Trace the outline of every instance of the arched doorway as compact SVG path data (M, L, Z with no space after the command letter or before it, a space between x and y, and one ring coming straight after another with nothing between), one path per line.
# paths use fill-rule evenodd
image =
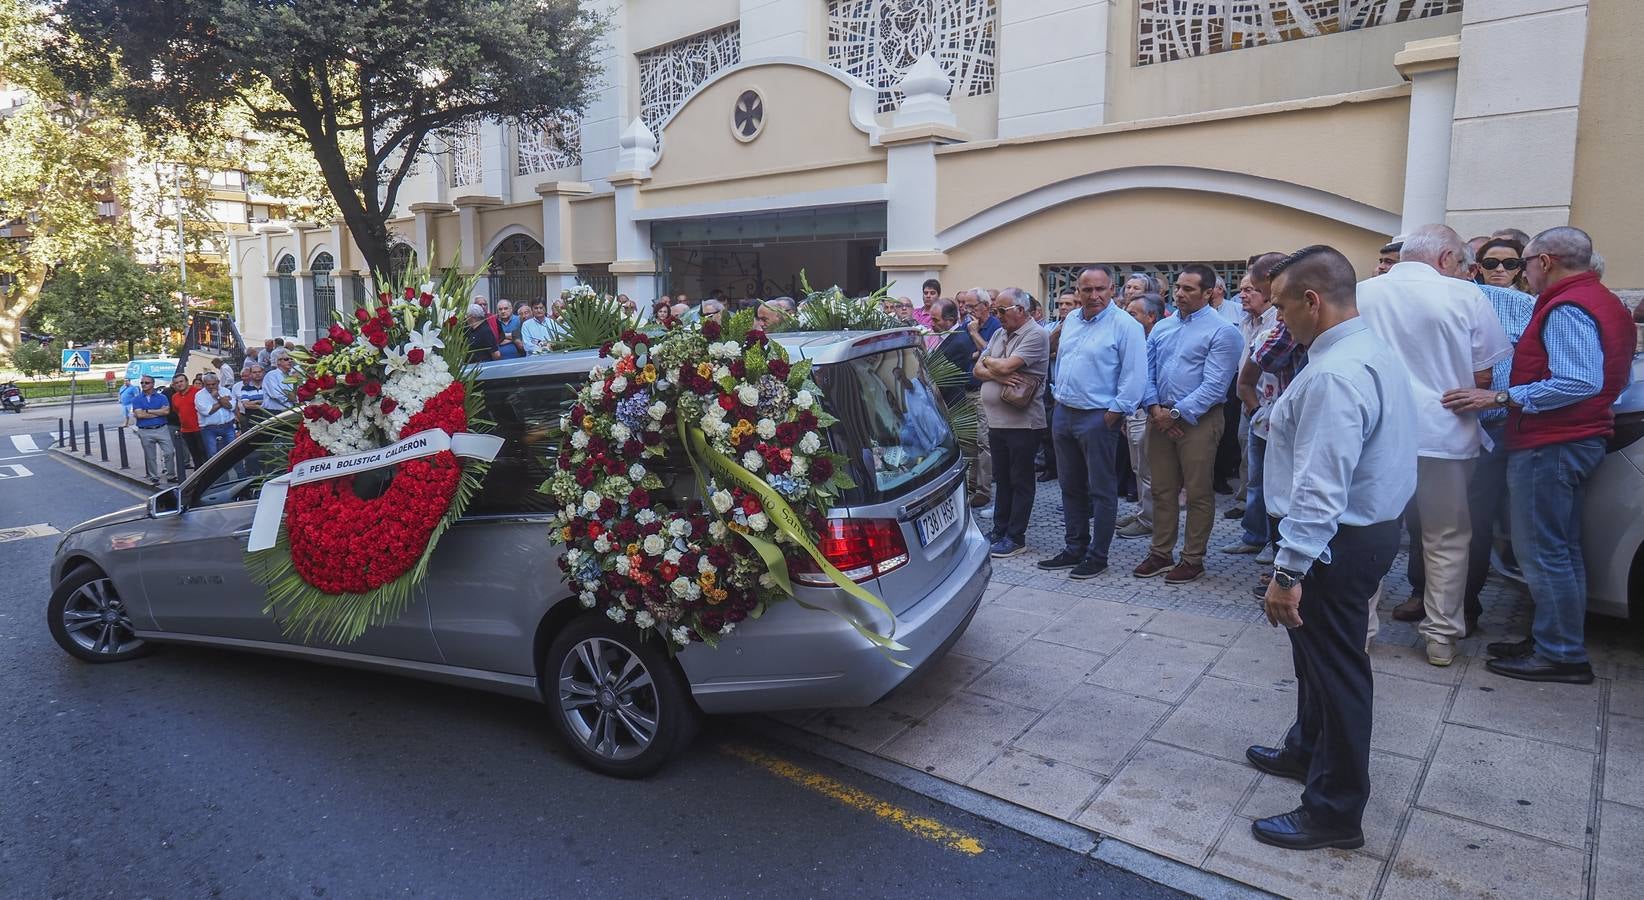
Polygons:
M321 252L314 259L310 266L312 282L313 327L316 337L324 334L333 320L336 307L336 289L334 276L335 260L328 252Z
M516 304L546 299L546 280L539 270L545 259L544 249L541 244L527 234L517 234L508 237L498 244L492 255L489 270L489 295L494 305L497 300L507 299Z
M299 315L296 280L294 274L296 267L296 259L288 253L280 259L276 266L278 289L278 314L276 323L280 336L296 336L299 325Z

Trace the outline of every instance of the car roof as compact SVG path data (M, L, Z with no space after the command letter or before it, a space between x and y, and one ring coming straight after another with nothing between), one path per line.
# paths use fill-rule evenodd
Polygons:
M909 327L875 331L792 332L772 334L771 338L795 357L809 359L819 365L826 365L865 355L911 346L922 346L919 330ZM483 381L506 378L540 376L585 375L600 357L597 349L546 352L516 359L493 361L477 364L478 378Z

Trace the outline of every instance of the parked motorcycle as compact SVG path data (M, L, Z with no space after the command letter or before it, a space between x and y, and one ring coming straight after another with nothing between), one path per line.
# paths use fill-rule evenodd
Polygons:
M19 413L23 411L26 402L22 390L13 382L6 382L0 385L0 408Z

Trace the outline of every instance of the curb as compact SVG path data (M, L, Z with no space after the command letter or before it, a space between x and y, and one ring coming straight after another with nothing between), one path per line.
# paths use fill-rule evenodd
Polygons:
M1171 888L1209 900L1271 900L1274 895L1238 881L1167 858L1144 849L1000 799L769 718L754 716L737 720L756 734L848 767L1052 845L1083 855Z
M89 471L119 479L150 493L156 490L146 479L131 473L115 468L106 467L77 452L58 446L49 447L48 452L58 457L70 460L76 465L85 467Z

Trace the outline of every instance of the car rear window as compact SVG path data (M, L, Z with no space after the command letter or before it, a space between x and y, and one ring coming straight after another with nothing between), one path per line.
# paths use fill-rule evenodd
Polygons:
M904 347L819 367L816 378L824 391L826 409L840 420L830 431L834 449L851 459L851 474L858 486L845 494L847 504L870 504L891 501L925 484L947 471L960 455L958 442L947 420L938 392L926 376L922 348Z

